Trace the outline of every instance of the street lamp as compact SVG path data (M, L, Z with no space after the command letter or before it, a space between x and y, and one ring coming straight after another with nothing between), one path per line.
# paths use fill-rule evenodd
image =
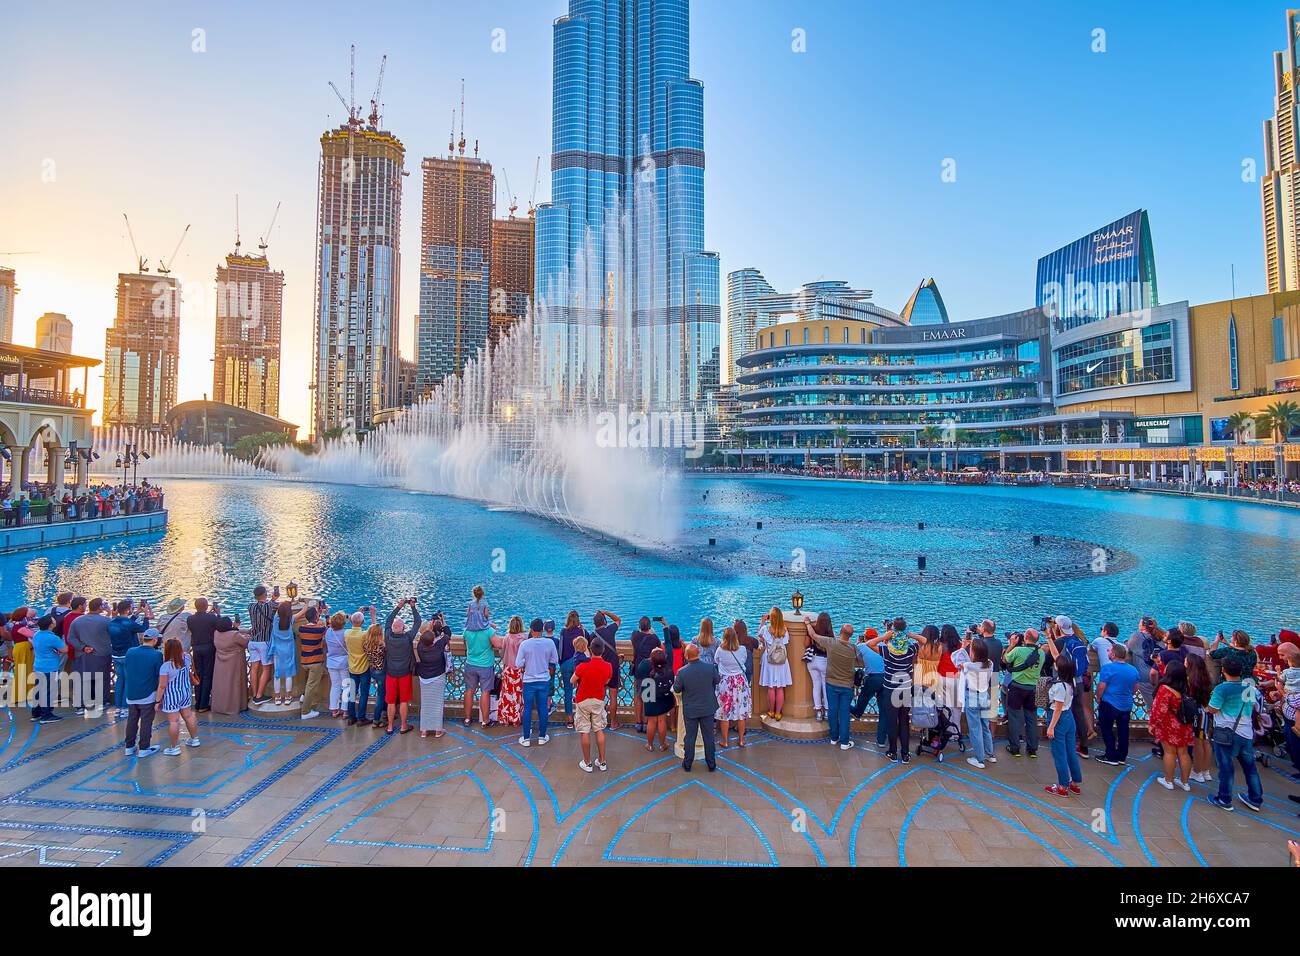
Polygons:
M285 588L285 594L292 603L297 598L299 591L298 586L292 581L290 581Z
M793 608L797 612L801 612L804 602L804 597L800 591L796 589L791 599Z

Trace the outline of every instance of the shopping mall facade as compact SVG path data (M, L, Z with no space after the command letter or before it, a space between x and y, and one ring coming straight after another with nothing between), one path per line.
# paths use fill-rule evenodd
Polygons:
M761 331L754 349L737 358L737 410L725 426L724 453L732 460L779 465L835 464L842 454L845 468L894 468L926 465L951 471L966 466L1015 470L1102 471L1135 477L1213 477L1249 460L1270 473L1281 463L1292 477L1300 473L1300 442L1280 445L1230 433L1227 422L1236 411L1258 414L1275 401L1300 400L1300 293L1277 293L1193 306L1181 301L1063 323L1043 306L990 318L901 327L854 320L784 321Z

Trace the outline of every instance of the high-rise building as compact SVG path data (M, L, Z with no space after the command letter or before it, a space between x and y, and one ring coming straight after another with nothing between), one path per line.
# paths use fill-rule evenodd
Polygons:
M1062 331L1118 315L1141 312L1159 304L1153 248L1147 212L1140 209L1040 258L1037 267L1036 305L1044 310Z
M1268 293L1300 290L1300 149L1297 145L1296 112L1300 76L1296 55L1300 47L1300 10L1287 10L1287 43L1286 50L1274 52L1275 109L1273 118L1264 120L1265 171L1261 179L1261 192L1267 285Z
M920 283L902 310L901 315L905 322L911 326L946 324L950 323L947 310L934 279L928 278Z
M176 279L169 276L140 273L118 275L116 316L113 326L106 330L104 399L102 410L103 424L135 426L148 430L162 430L167 414L176 402L178 385L180 290Z
M370 430L379 411L392 405L396 388L398 351L400 268L400 216L405 147L392 133L378 128L373 110L368 124L355 110L347 122L322 134L319 172L312 423L314 435L337 429Z
M491 165L477 157L465 157L463 135L459 155L424 159L422 163L423 185L421 219L420 297L416 344L419 390L426 393L449 375L459 374L466 362L487 346L489 331L489 302L493 220L494 177Z
M703 85L690 77L689 0L570 0L568 14L554 23L552 199L537 209L536 305L541 363L553 397L565 405L629 402L644 408L709 411L719 382L720 348L719 258L705 249Z
M727 278L728 288L727 319L728 365L728 382L735 383L739 372L737 361L740 356L754 350L756 333L758 329L758 300L765 296L777 294L775 290L757 268L747 267L729 273Z
M736 360L755 349L758 333L780 322L819 320L849 320L867 323L872 326L890 327L901 325L904 321L900 316L873 303L871 290L851 289L844 280L823 280L807 283L790 293L775 292L758 269L748 267L728 274L729 359L731 382L737 382L740 368Z
M494 219L492 227L490 299L489 306L489 330L491 342L495 343L514 324L527 315L533 295L534 263L534 217L519 218L512 215L505 219Z
M36 347L45 350L70 354L72 349L73 327L71 321L63 313L47 312L38 317L36 325Z
M216 280L217 297L215 333L213 401L279 418L282 309L284 273L271 270L266 255L243 255L237 247L217 269Z
M16 274L12 268L0 267L0 342L11 343L13 338L14 298L18 290L16 284Z

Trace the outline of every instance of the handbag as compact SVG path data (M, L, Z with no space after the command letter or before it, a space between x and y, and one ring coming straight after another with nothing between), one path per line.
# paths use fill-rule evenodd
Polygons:
M1230 746L1234 743L1238 727L1242 719L1244 713L1244 709L1238 715L1231 728L1215 725L1212 734L1212 742L1217 745Z

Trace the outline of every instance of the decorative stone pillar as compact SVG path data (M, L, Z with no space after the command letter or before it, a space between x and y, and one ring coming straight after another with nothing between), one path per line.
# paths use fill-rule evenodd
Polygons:
M88 486L89 463L79 453L76 458L76 485L74 494L79 496L87 490Z
M64 463L67 451L66 449L55 444L46 445L48 459L47 470L47 482L52 486L51 497L56 501L61 498L64 492L64 476L65 472Z
M793 683L785 689L785 697L781 721L776 721L763 714L759 726L775 736L796 739L819 739L827 736L827 726L813 717L811 681L807 666L801 660L808 643L808 631L801 612L789 611L784 612L789 641L787 648L787 657ZM755 712L760 713L759 707L766 703L766 690L761 704L755 700Z
M11 494L15 497L22 493L23 487L28 479L28 459L29 449L25 446L18 449L10 448L12 459L12 481Z

